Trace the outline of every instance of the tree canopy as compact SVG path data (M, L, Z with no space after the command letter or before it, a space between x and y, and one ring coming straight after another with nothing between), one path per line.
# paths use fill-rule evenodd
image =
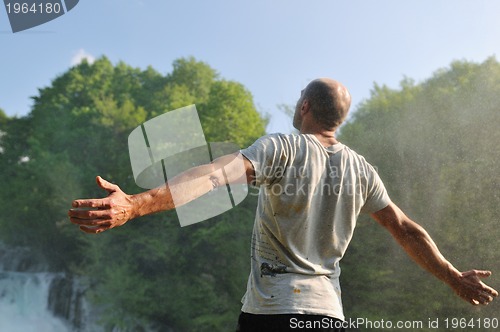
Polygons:
M399 89L391 89L386 86L375 85L369 98L358 107L350 121L341 130L340 139L366 157L368 161L377 167L393 201L400 205L407 214L425 227L437 243L444 255L460 269L492 269L495 275L487 281L499 289L498 268L499 230L497 226L500 215L498 208L500 202L498 169L500 133L497 128L500 121L500 65L494 57L480 64L464 61L454 61L450 67L436 71L432 77L418 84L407 78L402 81ZM344 262L344 294L354 293L357 297L346 295L346 308L351 307L351 314L357 317L394 317L410 319L433 317L494 317L493 313L498 311L498 303L479 311L459 299L445 286L416 267L377 225L362 218ZM383 299L384 306L376 305Z

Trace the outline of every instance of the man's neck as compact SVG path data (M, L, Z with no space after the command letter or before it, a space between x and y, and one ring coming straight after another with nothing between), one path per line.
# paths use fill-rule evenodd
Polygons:
M335 137L335 130L332 131L328 130L320 130L322 131L313 130L301 129L300 133L303 134L311 134L315 136L318 140L324 147L328 147L332 145L337 144L338 142Z

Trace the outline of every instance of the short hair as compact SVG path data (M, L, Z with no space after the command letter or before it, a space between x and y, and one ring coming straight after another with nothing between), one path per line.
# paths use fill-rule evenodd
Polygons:
M317 79L308 84L304 92L304 99L307 99L311 111L314 118L326 129L333 129L339 127L346 117L350 106L350 99L349 95L346 96L338 90L339 83L335 82L334 85L328 83L320 79Z

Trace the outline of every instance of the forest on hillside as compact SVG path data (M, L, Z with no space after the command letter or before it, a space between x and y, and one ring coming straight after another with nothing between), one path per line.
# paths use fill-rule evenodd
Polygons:
M486 282L496 289L500 289L500 227L500 182L498 162L500 158L500 63L492 57L480 64L457 60L447 68L439 69L427 80L417 83L408 78L403 79L398 90L375 84L370 98L361 103L349 123L342 128L340 139L366 157L377 169L393 201L401 207L406 214L426 228L442 252L459 270L490 269L494 273ZM498 301L487 307L474 307L458 299L448 287L415 265L380 227L367 218L360 218L351 246L345 256L341 280L347 314L354 317L385 318L394 320L420 320L428 323L428 318L444 320L455 318L469 321L474 318L499 319L500 306Z
M55 271L66 271L86 280L90 301L101 308L103 325L132 332L143 326L152 326L159 330L192 331L234 331L249 270L250 239L256 205L255 195L249 195L238 207L202 223L180 228L175 211L149 216L96 236L84 234L68 221L67 212L74 198L101 197L105 194L95 185L95 176L100 175L132 194L141 190L134 182L128 153L127 138L131 131L148 119L187 105L196 104L207 142L232 142L243 148L265 133L266 119L257 110L250 92L240 83L224 79L206 63L189 58L175 60L171 74L162 75L152 68L138 69L123 63L113 64L104 56L91 64L83 62L55 78L50 86L40 88L30 113L24 117L9 117L0 111L0 241L12 246L30 247ZM418 83L406 77L397 89L375 84L371 96L351 111L353 115L341 129L338 139L363 155L377 168L393 200L410 216L426 228L447 258L460 269L491 269L494 274L487 283L500 290L499 229L500 182L498 161L500 157L500 63L493 57L481 63L458 61L437 71L427 80ZM352 243L342 263L341 281L346 317L396 321L462 318L500 319L498 301L483 308L473 307L459 299L448 287L412 263L384 230L363 215L359 221Z

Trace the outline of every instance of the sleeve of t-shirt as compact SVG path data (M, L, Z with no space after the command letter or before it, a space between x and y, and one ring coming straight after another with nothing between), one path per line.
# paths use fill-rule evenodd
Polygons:
M287 151L286 153L287 147L280 134L270 134L260 138L249 147L240 151L244 157L248 159L253 165L255 173L255 181L252 185L259 186L265 184L270 184L278 180L283 172L284 163L286 163Z
M361 210L362 213L373 213L381 210L389 205L391 201L386 189L383 183L375 169L370 165L368 164L367 170L368 172L368 189L366 201Z

